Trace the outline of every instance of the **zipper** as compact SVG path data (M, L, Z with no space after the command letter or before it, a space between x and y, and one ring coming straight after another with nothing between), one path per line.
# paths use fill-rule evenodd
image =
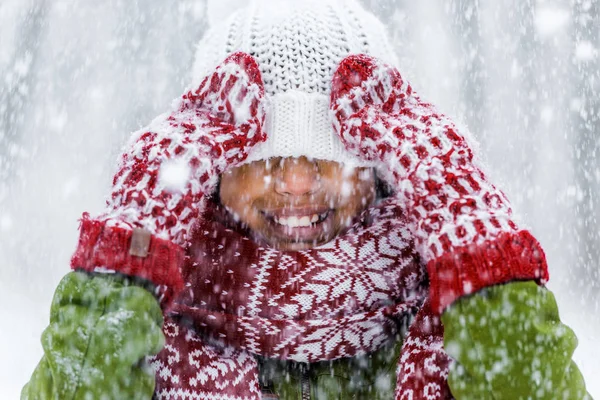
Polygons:
M309 373L307 368L303 366L302 368L301 375L301 399L304 400L310 400L311 398L311 389L310 378Z

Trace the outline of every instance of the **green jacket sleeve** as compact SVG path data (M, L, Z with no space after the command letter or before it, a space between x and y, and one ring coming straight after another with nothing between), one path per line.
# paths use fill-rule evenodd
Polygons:
M578 341L572 330L560 322L556 301L550 291L532 282L515 282L485 289L473 295L460 299L447 309L442 316L445 350L455 361L449 371L448 382L453 395L457 400L478 399L560 399L571 400L592 399L587 393L582 375L571 358Z
M121 277L102 275L93 276L83 272L73 272L66 275L60 283L53 298L49 325L42 334L43 357L21 393L21 399L41 400L52 399L68 400L89 399L151 399L154 389L154 374L144 363L145 356L159 353L164 343L162 328L162 313L157 301L149 291Z

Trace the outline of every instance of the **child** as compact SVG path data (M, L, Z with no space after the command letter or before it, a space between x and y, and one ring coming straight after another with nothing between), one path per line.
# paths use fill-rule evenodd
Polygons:
M588 399L580 372L570 359L577 342L571 330L560 323L552 295L542 285L549 277L540 243L513 221L507 199L487 179L475 162L465 133L418 96L393 66L395 61L380 22L352 2L320 1L276 3L257 1L208 33L199 48L197 76L207 77L146 128L134 134L120 162L105 213L93 218L84 213L78 247L72 260L73 271L61 282L53 301L50 325L41 338L46 353L23 391L22 398L117 399L219 399L298 398L449 399Z

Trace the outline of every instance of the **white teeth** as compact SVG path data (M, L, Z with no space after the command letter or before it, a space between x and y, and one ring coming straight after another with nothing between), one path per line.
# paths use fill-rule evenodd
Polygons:
M300 218L298 222L300 226L310 226L311 222L311 221L310 217L306 216L305 216L301 218Z
M310 216L301 216L279 217L274 217L275 222L282 225L292 228L301 227L308 227L312 224L317 222L326 216L326 213L322 214L323 215L314 214Z

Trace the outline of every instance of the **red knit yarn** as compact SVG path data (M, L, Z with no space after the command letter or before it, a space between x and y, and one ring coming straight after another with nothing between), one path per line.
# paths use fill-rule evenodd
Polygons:
M439 313L458 298L490 285L523 279L535 279L542 284L548 280L547 264L541 246L528 232L519 228L512 218L512 211L505 195L490 182L477 163L468 140L468 132L458 127L432 105L420 99L409 84L396 69L381 63L367 55L351 55L342 61L333 78L331 98L331 107L335 128L349 151L364 159L381 163L382 172L394 189L409 218L418 250L427 267L431 282L432 311Z
M85 213L81 221L79 242L76 250L71 259L71 264L74 269L81 269L91 272L108 270L148 280L159 287L162 302L168 303L174 294L180 291L183 287L183 281L181 277L181 268L184 258L184 250L170 241L151 236L147 257L140 257L129 254L133 230L116 227L107 227L105 223L89 218L89 214Z
M290 256L268 249L253 248L261 254L254 260L234 261L225 272L218 243L212 248L217 258L206 257L181 274L182 261L192 225L197 222L207 194L212 194L220 171L245 159L249 148L264 139L261 85L255 62L247 55L237 54L205 81L198 91L187 93L175 111L156 120L149 129L138 132L122 159L107 212L93 221L84 215L79 245L71 266L88 270L107 269L141 277L168 288L170 294L183 290L165 322L166 348L152 361L157 373L157 398L259 399L255 354L309 361L350 356L375 350L386 338L395 319L413 312L425 294L408 290L422 287L426 275L418 267L426 265L430 283L429 298L417 316L406 339L400 359L396 399L451 399L446 381L449 360L443 351L443 332L438 315L457 298L491 285L518 279L535 279L542 283L549 279L543 252L535 239L512 220L510 206L504 194L492 185L475 162L464 132L416 95L397 71L365 55L345 58L334 78L331 103L335 126L348 149L362 158L381 163L380 170L396 191L389 220L357 230L311 252ZM160 166L182 156L191 172L182 192L167 190L160 182ZM151 232L148 256L142 259L129 253L134 226ZM247 104L249 120L234 125L234 112L240 100L228 98L232 86L242 81L242 96L254 96ZM286 270L302 278L288 289L279 279ZM324 295L310 305L306 297L313 289ZM225 237L233 232L206 229L207 234ZM185 328L172 318L177 314L194 326ZM231 284L225 294L220 284ZM255 270L247 277L242 271Z
M474 293L486 287L518 280L535 280L540 283L548 281L549 277L544 253L538 241L527 231L521 231L515 234L511 233L502 233L493 241L488 241L480 245L473 245L456 248L429 262L427 267L430 279L430 295L433 309L439 313L461 296Z
M150 280L158 286L164 305L182 286L181 268L186 238L203 207L207 196L213 195L220 174L228 167L234 166L245 160L251 147L265 140L266 136L262 129L265 116L263 97L264 89L258 65L251 55L239 52L231 55L206 78L197 89L188 91L174 105L173 110L158 117L147 127L133 134L125 151L121 156L118 170L113 179L112 191L105 212L91 219L87 213L83 216L79 243L71 262L73 269L116 271ZM133 232L137 227L151 236L148 257L130 255L130 248ZM185 180L177 182L182 175Z

